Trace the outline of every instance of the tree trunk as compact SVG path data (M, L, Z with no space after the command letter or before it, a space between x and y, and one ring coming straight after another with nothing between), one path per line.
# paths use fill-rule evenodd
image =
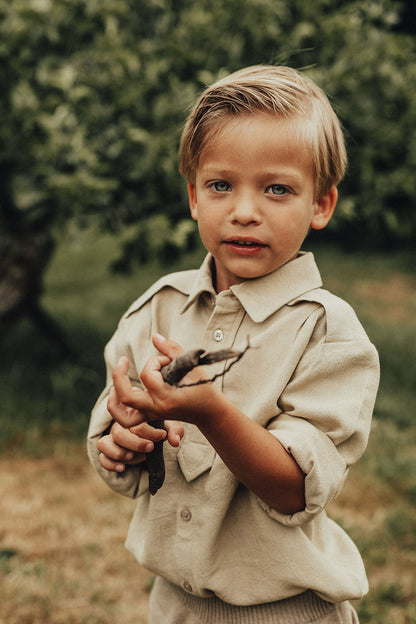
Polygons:
M70 355L71 351L63 332L54 319L45 311L41 307L39 302L42 291L42 282L43 274L54 249L54 241L49 232L43 228L37 228L19 227L15 224L12 232L0 232L0 337L22 317L29 317L40 332L59 349L62 354L66 356Z

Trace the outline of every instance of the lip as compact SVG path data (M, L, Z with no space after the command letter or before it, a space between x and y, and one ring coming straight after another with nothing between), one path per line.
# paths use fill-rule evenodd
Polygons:
M235 253L242 255L255 255L261 252L267 245L259 239L252 237L236 236L227 238L222 242Z

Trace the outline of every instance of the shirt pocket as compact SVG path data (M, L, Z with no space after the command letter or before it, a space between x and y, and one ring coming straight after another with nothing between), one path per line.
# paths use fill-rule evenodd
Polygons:
M184 477L187 482L191 482L209 470L210 470L215 460L216 452L206 439L196 427L192 425L185 425L185 434L178 452L178 462Z

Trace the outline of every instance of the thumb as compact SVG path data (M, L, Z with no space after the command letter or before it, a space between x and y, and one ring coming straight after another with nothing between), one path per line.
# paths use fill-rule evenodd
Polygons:
M184 351L180 345L174 341L167 339L160 334L157 333L152 336L152 341L154 345L162 354L167 356L172 359L176 358L179 355Z

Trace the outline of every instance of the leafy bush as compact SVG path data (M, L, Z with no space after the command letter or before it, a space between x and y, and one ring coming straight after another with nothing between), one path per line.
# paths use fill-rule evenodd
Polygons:
M184 189L176 171L176 148L186 109L203 86L223 74L248 64L263 62L281 62L304 68L332 96L349 135L350 172L343 188L344 200L332 227L339 231L352 222L373 233L406 240L415 232L415 217L410 210L416 199L415 177L416 147L412 137L416 113L416 71L414 38L391 30L400 21L400 4L391 0L359 2L319 0L313 3L302 0L248 0L243 5L235 0L178 1L173 4L167 0L104 0L17 0L12 3L0 0L0 44L2 95L0 124L3 139L0 157L3 185L1 201L2 214L15 208L31 222L47 215L49 224L76 214L99 213L113 227L161 212L177 220L187 213Z
M351 166L342 188L342 199L327 235L343 239L348 246L412 244L416 230L416 177L416 146L413 135L416 119L416 70L414 37L399 31L402 4L394 0L292 0L246 0L243 4L236 0L175 0L0 0L0 78L3 93L0 102L0 178L0 328L3 314L13 321L17 310L29 310L41 325L46 323L36 304L41 292L41 280L53 246L55 227L75 216L82 224L92 215L98 216L103 226L115 230L129 223L130 237L120 267L127 268L132 261L156 252L171 258L175 248L189 247L194 230L182 224L187 212L185 186L177 172L177 146L186 111L205 84L244 65L273 62L304 68L332 97L347 132Z

